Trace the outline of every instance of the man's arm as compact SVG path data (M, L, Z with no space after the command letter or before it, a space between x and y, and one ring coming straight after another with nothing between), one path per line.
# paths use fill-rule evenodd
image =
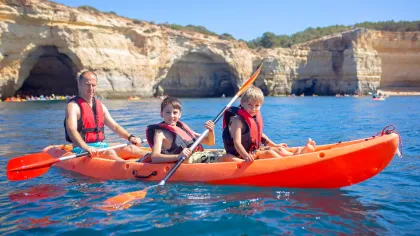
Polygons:
M127 131L122 127L113 119L105 105L102 104L103 109L104 113L104 121L105 125L109 128L120 137L126 140L130 137L130 133ZM137 138L130 138L130 141L134 144L141 144L141 140Z

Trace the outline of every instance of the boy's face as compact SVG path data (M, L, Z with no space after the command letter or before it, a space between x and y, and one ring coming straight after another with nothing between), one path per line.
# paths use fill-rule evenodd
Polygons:
M169 105L166 105L161 113L161 116L166 124L174 126L179 120L181 116L181 111L178 109L174 109L172 105L171 104L167 104Z
M241 105L245 111L249 113L251 116L255 116L259 111L262 105L263 104L259 101L255 100L249 100L241 102Z

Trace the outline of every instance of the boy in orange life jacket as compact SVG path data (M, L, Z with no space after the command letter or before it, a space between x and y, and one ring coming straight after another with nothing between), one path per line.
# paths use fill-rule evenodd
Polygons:
M219 161L240 161L253 162L255 157L262 158L269 158L287 156L301 153L300 148L294 153L287 151L284 147L288 146L285 144L276 144L267 137L263 132L263 122L260 110L264 100L264 96L261 90L255 86L251 85L244 93L241 98L241 107L232 107L225 112L223 126L223 141L227 154L222 157ZM315 143L310 138L302 151L303 154L314 150ZM267 147L263 149L259 149L263 143ZM254 158L253 152L257 152Z
M146 132L147 139L149 144L152 148L152 152L150 156L153 163L170 162L174 162L179 160L183 156L187 157L191 156L192 152L189 148L200 135L191 130L188 126L180 121L182 105L179 100L173 97L166 97L161 104L161 117L163 118L163 122L153 125L148 125ZM211 132L201 141L204 144L212 146L215 144L214 127L214 123L210 120L205 123L205 128ZM203 149L201 145L198 145L194 151L202 151Z

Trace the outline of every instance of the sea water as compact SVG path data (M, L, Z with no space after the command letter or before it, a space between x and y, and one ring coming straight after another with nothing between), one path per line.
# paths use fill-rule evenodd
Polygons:
M6 164L11 158L40 151L46 146L65 142L63 125L65 102L40 102L0 103L0 234L57 235L107 235L120 234L177 235L265 235L288 234L320 234L325 235L348 234L417 235L420 231L420 135L420 97L391 97L384 101L374 101L367 97L266 97L261 111L265 122L264 132L275 142L286 142L290 146L302 146L310 136L319 145L368 137L376 134L389 124L394 124L403 141L403 158L395 157L386 169L376 176L364 182L344 188L331 190L319 189L263 188L237 186L223 186L199 184L168 183L158 191L150 191L145 198L126 211L104 212L94 207L106 199L124 192L139 190L155 183L131 180L107 181L94 179L52 167L46 174L34 179L17 182L9 182L6 177ZM146 125L160 122L160 99L144 99L139 101L103 100L113 118L131 133L144 139ZM180 99L183 103L182 120L197 132L203 132L205 120L212 120L228 102L229 98L212 99ZM216 126L216 148L222 148L221 131L221 121ZM125 142L107 129L107 140L111 142Z

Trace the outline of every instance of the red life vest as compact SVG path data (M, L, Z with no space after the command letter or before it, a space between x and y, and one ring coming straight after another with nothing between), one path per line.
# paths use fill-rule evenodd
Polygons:
M79 97L75 97L68 102L75 101L78 105L80 109L81 113L81 117L77 122L77 129L83 139L87 143L91 143L103 141L105 139L104 128L104 114L102 104L99 100L93 98L93 106L91 107L83 98ZM66 137L66 141L73 142L68 135L66 127L66 119L64 122Z
M175 135L174 140L172 144L170 149L166 150L162 150L162 153L167 154L179 154L185 148L192 146L196 139L194 133L187 125L182 122L178 121L176 126L170 126L164 122L157 124L147 126L146 132L146 136L149 146L153 148L154 144L154 136L157 129L163 129L169 131ZM194 151L202 151L204 150L201 144L199 144Z
M244 120L248 128L249 129L242 134L241 142L243 146L247 152L251 152L261 147L262 142L263 126L263 119L259 111L255 117L250 116L248 112L241 108L237 107L232 107L225 111L224 115L223 124L223 139L224 145L226 152L231 154L237 156L239 155L236 150L234 146L233 139L230 134L229 129L229 123L232 116L238 115Z

